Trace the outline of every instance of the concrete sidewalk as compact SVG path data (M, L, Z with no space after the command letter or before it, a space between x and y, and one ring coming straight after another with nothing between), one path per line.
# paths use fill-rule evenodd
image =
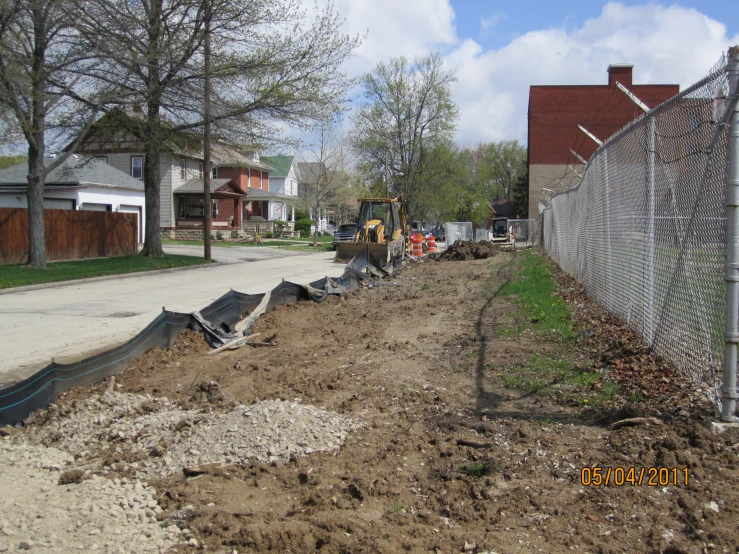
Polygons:
M143 275L131 274L112 279L70 285L62 283L54 287L4 294L0 303L0 345L3 355L0 361L0 384L14 382L29 376L50 362L52 357L59 362L71 362L112 347L131 338L155 318L165 306L169 310L188 312L199 310L231 289L247 293L263 293L277 285L282 279L298 283L305 283L327 276L336 277L343 273L346 265L333 263L333 252L320 253L242 262L231 261L227 263L189 269L184 271Z

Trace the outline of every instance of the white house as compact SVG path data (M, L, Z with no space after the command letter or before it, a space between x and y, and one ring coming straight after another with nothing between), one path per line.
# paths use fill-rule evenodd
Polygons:
M88 159L73 155L48 175L45 182L44 199L44 208L51 209L86 210L137 213L139 222L138 237L140 243L143 238L145 215L145 201L143 181L131 177L100 160ZM24 162L0 171L0 207L9 208L27 208L27 181L28 165ZM45 166L52 163L56 155L52 154L44 159Z
M260 158L274 169L269 178L269 220L295 221L295 205L298 198L298 184L300 177L298 166L294 156L279 155L275 156L264 156Z

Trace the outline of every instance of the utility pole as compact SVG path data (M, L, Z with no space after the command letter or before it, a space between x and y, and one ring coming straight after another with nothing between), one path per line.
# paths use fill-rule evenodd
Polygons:
M212 14L211 9L212 0L205 0L204 43L204 107L203 154L204 218L203 222L204 244L204 256L205 260L211 260L211 222L212 212L210 188L212 175L210 146L211 136L211 47L210 39Z
M386 191L385 198L389 198L389 188L388 171L388 167L387 152L385 155L385 185Z

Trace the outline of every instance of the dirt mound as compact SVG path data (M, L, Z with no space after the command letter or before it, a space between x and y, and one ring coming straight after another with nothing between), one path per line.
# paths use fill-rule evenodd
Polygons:
M495 256L499 252L499 248L493 243L489 241L463 241L457 240L442 253L438 257L439 260L465 261L469 260L486 259Z
M68 527L89 534L87 521L108 513L126 499L124 512L160 508L152 537L177 543L177 552L316 552L323 554L421 552L681 552L735 552L739 541L736 520L739 492L729 485L739 479L739 435L731 431L714 436L702 422L703 391L672 385L688 381L648 355L629 333L593 307L574 283L558 285L578 325L571 341L559 333L535 331L537 319L520 310L516 298L495 292L524 265L523 254L502 252L490 260L411 264L400 275L344 297L277 307L258 320L253 329L265 338L279 332L274 348L242 348L212 355L200 336L185 332L171 349L152 352L116 378L115 392L101 396L105 383L68 392L48 412L0 443L0 448L20 439L65 451L70 461L63 469L84 469L84 482L62 487L81 490L94 478L157 489L153 508L145 496L113 498L105 506L83 514L75 510ZM0 518L0 547L17 548L21 531L56 515L43 498L22 501L10 490ZM597 416L609 401L616 419L650 416L638 426L613 429ZM615 381L623 392L595 407L583 401ZM130 524L119 537L105 531L105 541L142 553L138 543L128 545ZM183 466L219 461L220 467L199 467L203 474L183 476ZM490 243L456 243L450 250L466 247L469 257ZM95 535L86 535L70 545L90 546ZM44 487L57 488L58 470ZM29 507L25 515L16 509L15 500Z

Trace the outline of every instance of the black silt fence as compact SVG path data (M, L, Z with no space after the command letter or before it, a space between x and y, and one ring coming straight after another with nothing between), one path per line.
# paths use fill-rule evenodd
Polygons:
M181 330L188 327L204 331L209 343L214 346L222 344L218 335L226 336L232 326L255 309L263 299L264 294L246 294L231 290L200 311L200 319L194 314L173 312L165 310L138 334L120 346L71 364L62 364L53 362L33 375L0 391L0 427L17 424L36 410L46 408L64 392L74 387L99 383L108 377L122 373L137 359L155 347L168 348L174 343ZM321 302L330 294L339 294L356 290L360 282L370 278L364 273L348 267L340 278L324 278L313 282L306 286L284 281L272 290L267 310L276 306L306 300Z

